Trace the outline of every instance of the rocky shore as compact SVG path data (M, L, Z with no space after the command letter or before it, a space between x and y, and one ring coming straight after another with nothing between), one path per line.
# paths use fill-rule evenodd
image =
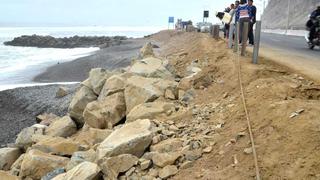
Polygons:
M148 43L141 49L140 58L134 61L132 65L125 71L118 71L114 72L99 68L90 70L88 79L82 82L80 87L73 97L68 108L68 113L64 113L63 105L61 115L45 114L38 117L38 123L22 130L18 135L14 143L9 147L0 149L0 170L0 176L14 179L18 178L63 180L68 179L115 179L119 178L150 179L157 177L166 179L176 174L179 168L188 168L192 162L200 158L202 154L211 152L212 148L210 144L203 139L192 138L186 129L192 131L193 127L182 123L176 124L172 121L165 122L160 120L168 119L179 113L183 112L184 106L192 100L192 93L184 91L176 80L176 76L165 67L169 65L165 60L154 57L152 44ZM64 97L68 93L63 89L59 89L55 95ZM189 77L181 82L186 82L200 71L191 73ZM203 127L203 132L210 133L209 127Z
M31 35L32 36L23 35L23 36L15 38L11 41L4 42L5 45L16 46L32 47L45 48L78 48L93 47L97 47L104 48L112 46L119 45L125 40L127 40L127 38L123 36L108 37L104 36L99 37L95 36L86 36L82 37L78 36L60 38L56 38L51 36L47 36Z

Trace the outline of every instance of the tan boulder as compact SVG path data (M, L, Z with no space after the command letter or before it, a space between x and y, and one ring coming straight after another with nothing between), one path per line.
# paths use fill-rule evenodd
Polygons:
M83 116L83 112L87 105L89 103L96 100L97 98L96 94L89 88L85 86L84 86L77 92L76 93L71 102L68 109L70 117L74 119L75 120L77 124L82 125L84 124Z
M160 143L153 145L150 147L150 151L153 151L161 153L170 152L174 152L179 151L181 150L183 145L183 141L181 139L177 138L172 138L165 140L160 142Z
M75 123L69 116L66 116L55 121L50 124L50 125L46 130L46 135L52 136L55 137L57 136L62 137L68 137L77 132L77 127Z
M69 92L68 88L64 87L59 87L56 93L56 98L61 98L66 96L69 94L68 90Z
M130 67L129 72L136 74L140 76L152 78L172 79L173 79L173 75L164 67L163 62L162 60L154 57L149 57L138 61L137 61Z
M93 90L93 92L97 95L99 95L103 86L104 86L106 80L114 74L104 69L100 68L94 68L96 69L92 69L89 73L89 78L83 82L81 84Z
M38 150L33 149L27 152L22 162L21 167L20 177L22 178L26 178L39 179L48 173L58 168L65 167L67 164L69 160L68 158L52 155L42 152Z
M140 50L140 58L153 57L154 55L153 49L153 45L149 42L145 44Z
M101 178L100 171L101 171L98 165L94 163L90 162L83 162L67 172L63 174L61 174L52 179L53 180L97 180Z
M24 129L19 133L15 142L15 143L18 147L26 149L32 145L33 143L33 139L32 139L34 135L44 135L46 130L47 126L38 124L35 124L34 126L28 127Z
M123 173L127 171L133 166L137 164L139 159L137 157L130 154L123 154L118 156L107 158L102 159L99 164L101 168L103 173L107 176L108 179L117 179L119 173Z
M166 179L178 173L178 170L176 166L172 165L169 165L165 167L159 171L159 177L163 179Z
M90 147L92 147L97 144L100 143L106 139L113 131L111 130L103 129L87 128L83 128L71 137L72 140L80 143L81 144L86 145Z
M43 113L45 114L38 115L36 118L36 119L39 124L48 126L54 121L57 119L61 118L60 117L52 113Z
M156 101L155 100L164 94L163 93L163 92L153 85L154 84L160 80L158 79L150 78L146 78L138 76L131 76L127 81L127 85L125 89L125 102L126 100L127 113L128 113L136 106L143 103Z
M14 175L15 176L19 176L21 168L21 165L24 158L25 154L22 154L12 165L10 169L10 174Z
M122 92L118 92L107 97L102 101L95 101L88 104L84 111L83 116L86 123L91 127L100 129L111 128L122 120L126 115L126 106L125 102L124 93Z
M67 172L68 171L77 166L77 165L87 161L88 162L95 162L96 158L96 152L93 150L91 149L87 151L81 151L73 153L73 154L66 168Z
M5 171L9 170L11 166L19 157L22 153L19 148L1 148L0 151L0 170L5 170Z
M109 157L116 156L122 154L131 154L139 157L143 154L145 150L150 144L152 140L153 135L152 128L152 124L150 120L138 120L131 123L126 124L121 128L116 130L107 138L100 144L97 149L98 159L101 159L105 157Z
M71 139L67 139L60 137L46 137L44 136L43 138L39 140L39 142L32 146L32 149L36 149L46 153L49 153L63 156L65 155L69 155L71 156L74 152L81 151L88 149L88 147L80 144L81 143L76 142Z
M126 78L120 75L113 75L106 81L102 89L98 99L100 101L107 97L108 96L112 94L117 93L123 91L124 91L126 83Z
M170 153L155 153L152 155L152 159L153 163L159 167L165 167L165 166L174 164L175 162L182 154L178 152L174 152Z
M160 102L155 101L157 102L145 103L141 104L136 106L131 110L127 116L126 120L126 124L128 122L132 122L139 119L159 119L166 118L169 111L173 111L176 109L175 108L174 104L165 102L158 101Z
M0 180L18 180L20 179L16 176L14 176L5 171L0 170Z

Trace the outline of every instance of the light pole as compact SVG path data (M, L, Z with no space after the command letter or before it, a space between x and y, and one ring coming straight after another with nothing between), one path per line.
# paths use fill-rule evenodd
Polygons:
M288 0L288 4L287 15L287 20L286 29L286 33L285 34L289 33L288 32L290 20L290 4L291 0Z

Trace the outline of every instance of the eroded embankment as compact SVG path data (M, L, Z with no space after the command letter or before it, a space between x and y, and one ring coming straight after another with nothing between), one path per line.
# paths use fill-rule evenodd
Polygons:
M254 164L245 115L240 96L236 58L234 54L226 49L225 41L216 41L205 34L164 31L152 36L149 40L158 44L161 48L155 49L157 58L152 57L152 48L150 44L143 48L140 59L133 61L129 68L116 72L109 72L102 69L93 69L88 79L82 83L82 87L75 95L69 107L69 114L62 118L44 118L41 124L23 130L17 139L14 148L0 150L6 163L0 169L9 170L10 174L38 179L50 172L47 177L56 176L55 179L104 177L108 179L152 179L156 178L167 179L255 179ZM258 161L263 179L319 179L319 140L320 123L318 118L320 93L319 86L313 82L280 66L264 60L260 65L251 65L248 58L241 58L241 74L258 154ZM20 157L12 166L8 165Z

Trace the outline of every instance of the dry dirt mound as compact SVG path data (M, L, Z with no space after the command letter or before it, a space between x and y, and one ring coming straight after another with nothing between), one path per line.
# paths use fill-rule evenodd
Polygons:
M320 86L300 75L293 72L288 68L277 65L263 58L260 65L250 65L250 58L241 58L242 69L241 73L243 78L249 111L251 117L254 135L257 147L258 158L262 179L320 179L320 172L320 140L320 122L319 118L320 106ZM186 122L194 120L198 116L193 112L204 108L213 103L219 104L217 110L208 115L208 119L204 123L211 124L224 123L221 129L215 132L212 138L214 145L212 153L199 160L190 168L179 172L173 179L254 179L255 175L253 156L244 152L245 149L251 147L247 130L246 118L241 101L235 61L235 55L226 49L226 44L222 41L215 41L206 34L169 32L165 36L171 36L157 53L161 56L168 58L170 63L176 68L177 74L183 76L191 63L197 63L202 70L201 75L197 76L193 82L207 82L211 78L212 82L208 87L202 86L197 90L196 83L192 83L196 89L196 96L193 108L190 108L190 112L175 120ZM158 34L156 38L162 36Z

